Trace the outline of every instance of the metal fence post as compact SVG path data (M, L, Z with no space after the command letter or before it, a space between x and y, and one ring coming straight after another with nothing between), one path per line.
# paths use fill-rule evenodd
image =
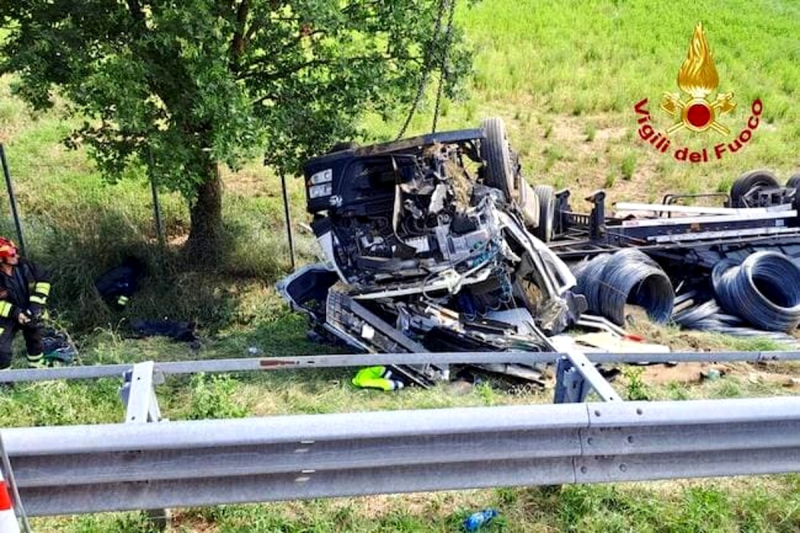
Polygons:
M23 256L26 256L26 247L18 211L17 204L9 167L7 162L3 145L0 142L0 162L2 166L5 178L13 218L18 236L19 246Z
M157 236L162 255L165 247L165 239L159 198L156 172L152 150L148 151L150 167L150 182L153 201L153 206Z
M123 384L120 389L120 395L126 407L125 423L142 424L160 422L162 417L153 385L164 383L163 374L154 371L154 361L148 361L134 364L133 369L124 373L123 378ZM144 511L154 529L158 531L165 531L171 526L171 513L169 509L148 509Z
M291 265L291 269L294 271L296 267L295 250L294 244L293 231L291 223L290 210L287 189L285 178L285 174L281 171L280 175L284 207L285 221L286 225Z

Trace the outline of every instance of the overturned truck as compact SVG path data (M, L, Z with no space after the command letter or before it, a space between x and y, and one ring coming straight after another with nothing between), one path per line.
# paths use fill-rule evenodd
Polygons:
M553 188L542 186L533 189L524 179L516 154L511 150L501 119L487 119L480 129L438 133L368 147L348 147L311 160L305 166L308 211L313 215L312 229L326 257L326 264L307 266L279 283L279 290L294 308L308 315L317 331L359 350L375 352L514 350L551 351L550 337L574 323L585 309L585 300L571 293L576 281L569 269L544 243L552 232ZM399 369L415 382L429 382L445 376L448 369L434 367ZM536 370L518 369L518 373L537 378Z
M752 243L773 247L800 241L795 183L781 188L774 179L749 174L736 181L725 207L703 209L674 205L682 196L669 196L658 206L627 205L645 210L637 215L606 216L602 191L589 198L594 207L588 215L572 212L568 192L541 185L532 188L524 178L517 154L511 149L502 119L486 119L479 129L437 133L371 146L346 145L308 161L304 168L308 212L313 216L312 229L325 257L323 263L303 267L277 284L280 292L295 310L308 315L315 333L363 352L555 351L555 342L564 347L562 332L574 325L621 335L626 303L641 305L655 322L686 321L687 310L696 325L735 325L739 333L750 331L729 311L715 307L711 271L718 264L736 266L731 258ZM394 367L405 380L425 386L448 376L447 367L434 365ZM778 300L775 313L800 317L800 287L787 297L759 294L766 309ZM542 369L517 365L485 365L484 369L539 383ZM789 259L770 258L760 260L768 266L781 262L780 276L800 282L800 269ZM764 289L774 281L757 275L753 287ZM695 210L700 216L675 218ZM674 285L680 289L676 305ZM749 297L741 290L737 299Z

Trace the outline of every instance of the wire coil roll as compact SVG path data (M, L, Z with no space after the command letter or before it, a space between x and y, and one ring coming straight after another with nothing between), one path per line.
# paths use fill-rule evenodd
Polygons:
M637 249L624 249L610 256L601 254L587 263L580 265L574 270L577 280L576 292L584 294L590 311L600 314L618 325L623 325L625 321L625 304L640 305L647 313L651 320L657 323L666 323L671 317L674 300L674 292L670 280L658 264Z
M752 254L740 265L736 265L729 261L722 261L712 271L712 283L717 299L724 310L729 313L740 316L753 325L769 331L781 331L788 332L796 328L800 322L800 268L789 258L779 253L762 251Z
M601 275L603 270L612 255L605 253L596 256L590 260L580 263L572 269L573 273L576 277L576 284L575 293L584 295L587 301L588 309L594 312L598 312L598 302L599 290L602 283Z

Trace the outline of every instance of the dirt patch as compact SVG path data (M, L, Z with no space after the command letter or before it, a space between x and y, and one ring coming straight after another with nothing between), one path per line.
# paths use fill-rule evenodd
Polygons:
M583 208L581 199L598 189L603 188L613 192L613 197L629 200L649 200L656 194L653 189L659 182L655 179L659 174L658 157L641 151L634 142L628 142L630 128L611 124L608 117L603 115L577 117L560 116L546 128L546 139L539 143L541 152L535 155L535 167L544 167L544 175L556 177L557 187L564 186L570 188L574 203ZM627 159L634 165L630 179L626 179L623 163Z
M732 363L700 362L688 362L671 365L651 365L644 367L641 378L643 382L649 385L667 385L671 383L686 384L696 384L708 379L720 379L726 377L735 377L753 384L764 385L795 390L800 390L800 378L798 374L775 371L768 366L760 369L749 363L738 362Z
M792 374L773 372L760 371L753 369L744 374L748 382L755 384L761 384L773 386L778 386L794 390L800 390L800 377L796 374Z
M177 531L189 531L193 533L211 533L219 531L219 527L215 524L210 522L206 519L201 518L178 511L173 514L172 521L172 525L171 529Z
M269 172L263 167L257 167L249 164L248 166L238 171L234 172L225 167L221 168L221 176L225 192L250 197L277 197L281 195L280 180Z
M664 365L653 365L645 367L641 377L643 382L649 385L666 385L671 383L688 384L699 383L707 373L709 368L716 366L708 363L682 363L674 366Z

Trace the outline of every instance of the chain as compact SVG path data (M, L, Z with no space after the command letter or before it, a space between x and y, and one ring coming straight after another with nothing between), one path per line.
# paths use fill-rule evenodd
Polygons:
M453 22L456 4L456 0L449 0L449 12L445 38L444 45L442 52L439 83L438 86L432 125L432 133L436 132L441 100L445 83L448 77L447 68L447 59L452 33Z
M442 20L443 14L449 0L440 0L437 15L434 26L433 36L429 45L423 66L422 76L420 80L414 100L404 123L396 138L397 141L404 136L415 114L423 95L433 64L434 60L435 40L438 36L441 30Z

